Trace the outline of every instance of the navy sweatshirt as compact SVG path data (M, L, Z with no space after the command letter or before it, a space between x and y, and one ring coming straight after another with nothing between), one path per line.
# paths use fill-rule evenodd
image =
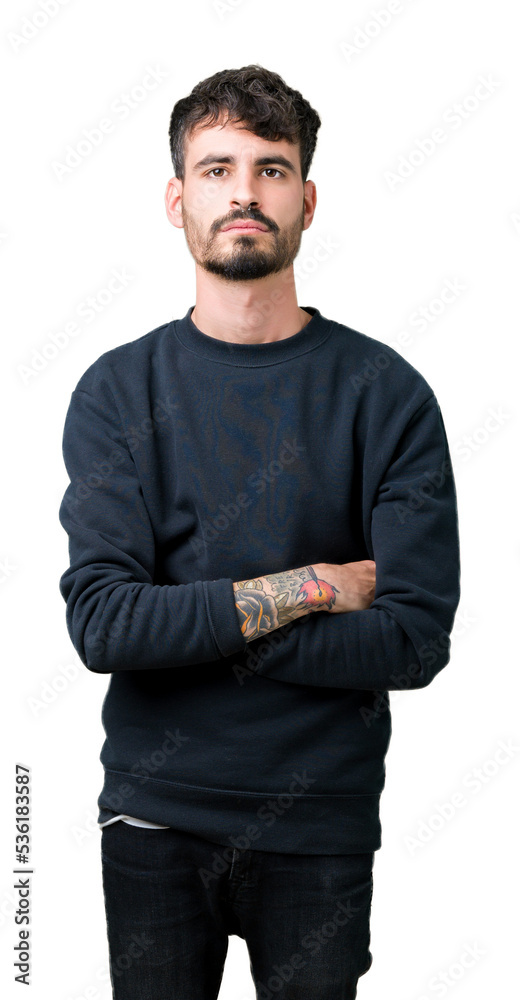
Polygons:
M220 845L286 853L333 854L374 851L381 847L380 803L391 724L388 691L426 687L450 659L450 635L460 596L459 536L455 485L444 424L436 397L423 376L393 349L306 306L313 319L296 334L275 342L248 345L219 340L200 331L191 320L192 305L185 316L104 353L83 374L72 393L64 427L63 454L70 481L60 506L59 519L69 537L70 564L59 581L69 634L80 659L90 672L111 676L102 706L104 783L98 801L100 823L123 813L197 834ZM339 613L317 610L246 644L235 605L233 583L321 562L340 564L365 559L376 560L376 597L367 610Z

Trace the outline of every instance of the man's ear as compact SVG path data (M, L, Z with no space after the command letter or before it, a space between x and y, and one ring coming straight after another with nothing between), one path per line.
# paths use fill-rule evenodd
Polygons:
M309 228L312 222L316 208L317 196L316 184L311 180L307 180L304 185L304 212L305 218L304 220L303 231Z
M173 177L168 181L165 193L165 204L167 216L172 225L178 228L184 228L184 223L182 213L182 200L181 200L183 184L179 178Z

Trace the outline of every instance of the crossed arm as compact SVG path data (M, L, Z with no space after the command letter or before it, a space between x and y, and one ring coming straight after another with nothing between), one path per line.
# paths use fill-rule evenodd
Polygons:
M70 481L60 508L60 520L69 536L69 566L60 579L60 591L65 600L68 632L81 661L92 671L105 674L117 671L189 667L233 657L248 662L257 655L257 673L285 682L354 689L391 690L403 687L402 675L409 687L424 687L449 660L449 637L460 595L458 534L455 491L446 435L437 402L432 395L411 416L399 410L402 433L393 432L396 442L391 461L383 471L364 534L367 549L376 559L342 564L318 563L237 582L227 577L168 584L155 581L156 537L119 415L102 380L94 394L80 388L73 392L64 431L63 450ZM251 641L305 614L307 624L283 632L283 642L269 643L265 656ZM379 427L375 427L367 446L376 456ZM327 618L309 612L351 612ZM373 591L376 561L377 581Z
M375 597L375 562L370 559L337 565L321 563L233 583L235 602L242 633L247 643L309 613L322 610L333 612L361 610L368 608Z

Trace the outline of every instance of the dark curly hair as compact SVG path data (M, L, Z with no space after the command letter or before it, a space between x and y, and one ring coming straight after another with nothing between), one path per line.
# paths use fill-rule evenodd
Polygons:
M177 101L171 115L169 129L170 151L175 175L184 182L185 172L185 140L190 137L195 126L203 123L204 128L214 126L226 111L226 122L241 123L257 136L274 141L282 139L299 144L302 182L306 182L317 142L317 132L321 124L320 117L300 92L290 88L278 74L258 65L252 64L239 69L223 70L199 82L188 96Z

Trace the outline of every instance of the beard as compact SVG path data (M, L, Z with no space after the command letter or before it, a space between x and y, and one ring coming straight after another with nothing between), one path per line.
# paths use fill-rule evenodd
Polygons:
M269 231L263 236L241 235L237 233L227 236L220 231L222 223L212 226L209 235L205 235L200 226L190 215L183 206L183 214L185 237L190 253L199 266L210 273L231 281L244 281L261 278L283 271L291 265L299 252L303 231L304 207L295 222L282 231L271 222L251 216L251 221L260 221L267 225ZM224 239L230 246L222 246ZM264 247L258 246L262 240Z

